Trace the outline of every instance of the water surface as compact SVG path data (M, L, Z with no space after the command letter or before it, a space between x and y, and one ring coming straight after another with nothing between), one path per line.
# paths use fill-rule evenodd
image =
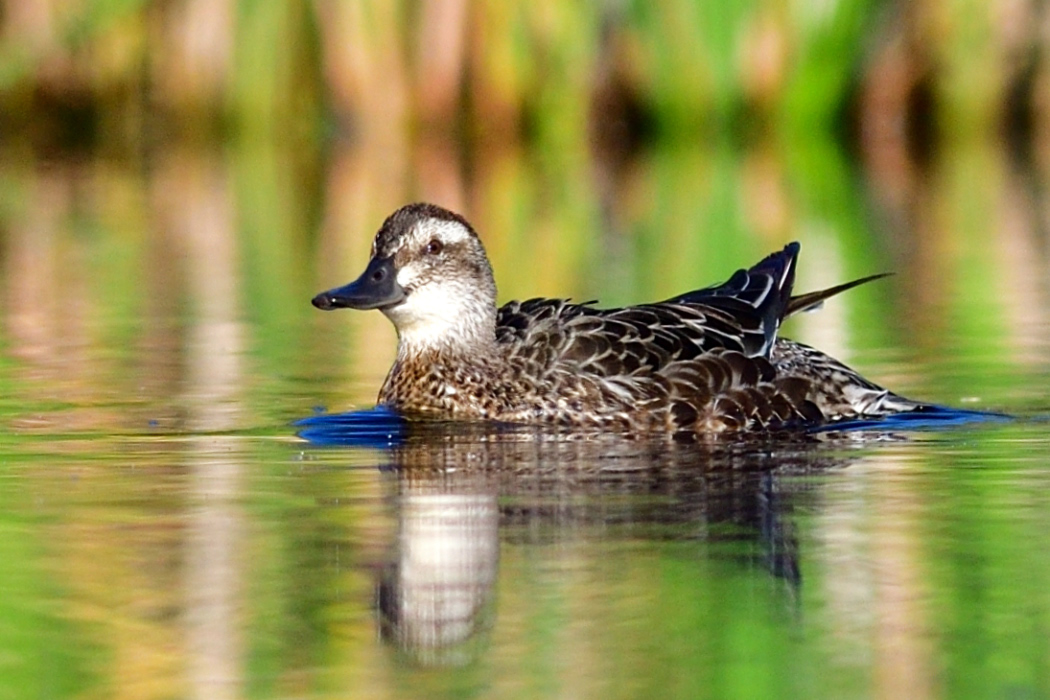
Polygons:
M706 446L461 430L411 435L398 447L317 445L297 437L297 418L369 406L393 355L394 333L380 314L318 313L308 299L363 270L371 235L386 212L429 193L390 185L383 160L338 151L317 179L295 177L290 154L253 145L229 153L163 152L145 168L115 160L37 162L7 157L0 176L0 697L711 697L1041 697L1050 695L1050 511L1048 494L1050 339L1044 202L996 152L962 149L931 170L922 197L899 209L831 152L758 168L754 153L678 149L645 153L611 196L570 155L552 172L526 154L494 154L444 202L468 211L490 249L503 300L545 294L622 303L659 298L719 280L793 238L803 241L799 286L804 291L887 269L897 276L851 293L786 328L906 394L954 406L1010 411L1023 419L923 431ZM748 205L758 178L786 205L773 220Z

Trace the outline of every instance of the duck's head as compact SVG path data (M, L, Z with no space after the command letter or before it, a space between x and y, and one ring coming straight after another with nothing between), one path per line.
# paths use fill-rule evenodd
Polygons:
M435 347L473 349L492 344L495 338L496 289L491 268L480 240L470 224L462 216L432 204L410 204L397 210L385 220L375 237L368 266L359 278L349 284L323 292L312 299L313 306L326 310L340 308L379 309L395 324L401 350L410 351Z

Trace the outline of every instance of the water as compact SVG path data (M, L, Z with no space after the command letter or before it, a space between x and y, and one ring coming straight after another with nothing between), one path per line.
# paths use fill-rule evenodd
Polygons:
M804 291L887 269L899 274L847 295L787 329L907 394L963 408L1007 410L1023 419L926 430L703 446L462 430L407 434L397 447L384 447L385 426L368 445L318 445L299 438L293 420L370 404L393 355L394 334L379 313L320 313L308 305L314 293L355 277L366 261L370 235L385 214L406 200L437 195L390 184L383 159L342 152L309 177L296 176L290 155L251 146L220 157L202 152L162 153L146 167L110 160L39 162L6 158L0 176L0 697L476 697L480 698L1050 697L1050 479L1048 274L1041 189L1017 187L1021 175L982 149L946 154L904 216L872 186L832 161L782 162L788 182L770 181L785 208L772 218L744 204L764 175L745 153L646 154L612 194L596 188L583 163L538 166L534 154L492 156L472 181L453 180L446 202L467 202L489 247L504 299L544 294L619 303L660 298L717 280L793 238L803 241L799 286Z

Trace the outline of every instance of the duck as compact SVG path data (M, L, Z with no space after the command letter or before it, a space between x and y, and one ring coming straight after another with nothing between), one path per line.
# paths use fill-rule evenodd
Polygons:
M497 290L491 264L478 233L462 215L433 204L415 203L401 207L384 220L373 240L369 263L356 281L316 294L311 303L319 309L379 310L394 324L398 340L396 358L378 394L377 404L409 419L548 425L631 434L706 437L728 434L796 431L848 421L930 409L930 405L903 397L861 376L858 372L817 349L778 335L782 322L794 314L820 307L827 298L886 275L873 275L811 293L792 295L800 244L794 241L748 268L735 271L725 282L687 292L663 301L609 309L561 298L536 298L497 305Z

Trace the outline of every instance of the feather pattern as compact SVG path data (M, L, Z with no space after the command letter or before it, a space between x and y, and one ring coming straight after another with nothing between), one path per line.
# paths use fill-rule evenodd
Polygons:
M658 303L607 309L563 299L513 301L496 310L491 270L478 237L462 217L429 205L408 205L392 215L382 227L373 250L373 262L360 281L314 298L319 307L381 308L399 329L399 354L379 394L379 402L409 415L447 419L542 423L691 437L746 430L786 430L846 419L915 410L924 406L885 390L819 350L777 336L783 319L877 276L800 296L791 296L800 244L792 243L749 268L737 271L724 283L692 291ZM392 290L372 272L378 261L391 260L398 279L412 287ZM442 299L449 308L427 309L412 297ZM427 285L456 289L457 295L421 294ZM360 290L369 284L382 289L378 302Z

